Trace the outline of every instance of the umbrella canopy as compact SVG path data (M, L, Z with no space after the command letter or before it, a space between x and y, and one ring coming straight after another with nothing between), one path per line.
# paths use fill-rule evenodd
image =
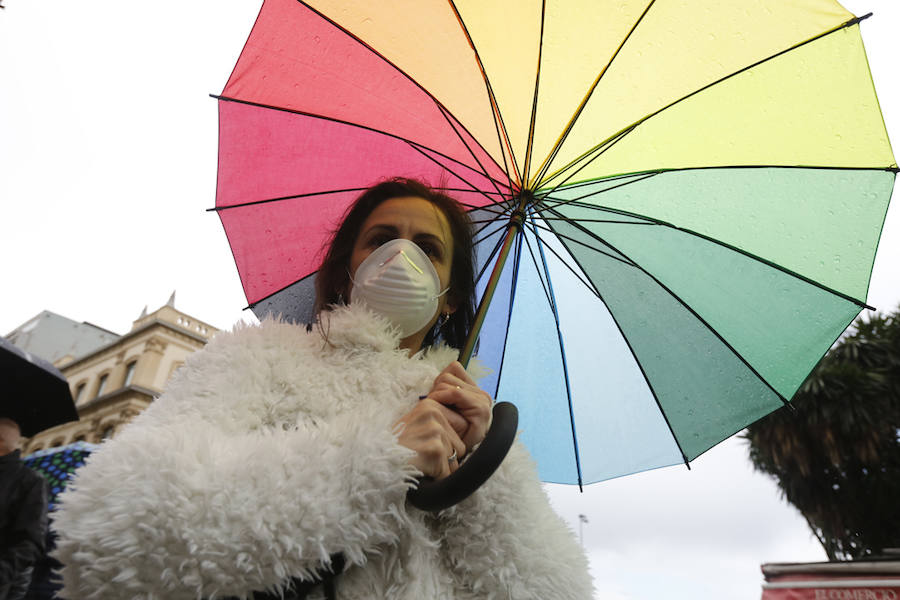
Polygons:
M66 422L79 420L67 381L62 373L50 363L21 349L0 336L0 375L4 389L0 407L0 416L11 418L19 425L23 436L30 437L46 429Z
M47 449L35 452L24 457L23 461L25 465L41 474L48 481L48 511L55 510L59 494L63 491L68 483L74 476L75 471L86 463L87 457L100 445L79 441L66 445Z
M220 100L220 142L216 209L225 228L249 303L258 314L274 312L309 321L314 277L325 242L350 202L371 184L395 175L419 178L465 202L478 229L478 258L484 291L491 262L511 226L517 231L481 331L479 357L495 370L485 385L497 398L518 404L522 434L546 481L581 484L690 460L789 400L817 361L864 306L875 251L897 170L872 84L856 18L832 0L697 1L443 1L391 2L266 0Z

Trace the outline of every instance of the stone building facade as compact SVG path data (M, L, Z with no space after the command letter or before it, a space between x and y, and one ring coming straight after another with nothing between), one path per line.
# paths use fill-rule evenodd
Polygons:
M68 380L80 419L52 428L24 441L23 454L80 441L98 443L112 436L151 403L161 393L170 377L191 353L202 348L218 330L214 327L176 309L173 296L166 305L149 314L144 310L129 332L103 344L80 356L65 355L54 362Z

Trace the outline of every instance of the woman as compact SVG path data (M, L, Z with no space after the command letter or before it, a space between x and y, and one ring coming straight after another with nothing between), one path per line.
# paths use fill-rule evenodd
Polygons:
M460 345L473 315L472 233L463 209L451 199L411 180L394 180L372 187L357 200L336 232L317 279L319 326L306 327L269 319L222 334L188 360L159 399L93 457L64 494L56 519L66 598L251 598L254 591L281 592L295 578L314 581L318 572L332 568L332 556L342 555L347 567L336 579L339 598L590 598L592 589L584 557L567 528L550 508L526 452L517 443L493 477L467 500L435 515L407 506L404 495L421 474L445 478L483 437L489 424L491 399L455 361L457 351L434 340ZM324 595L321 585L309 597Z

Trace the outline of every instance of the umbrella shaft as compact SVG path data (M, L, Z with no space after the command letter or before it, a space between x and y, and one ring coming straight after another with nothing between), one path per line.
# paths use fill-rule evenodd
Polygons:
M519 205L511 215L503 243L479 305L465 344L460 352L459 361L463 367L467 367L482 327L489 307L507 259L517 235L525 219L525 209L530 199L530 194L522 193L519 198Z

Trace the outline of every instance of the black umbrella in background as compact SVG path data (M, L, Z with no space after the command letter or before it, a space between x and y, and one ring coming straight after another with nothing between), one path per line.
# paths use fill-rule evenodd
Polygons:
M79 420L67 381L62 373L50 363L23 350L0 336L0 382L3 392L0 402L0 417L7 417L17 422L24 437L31 437L43 430L66 422Z

